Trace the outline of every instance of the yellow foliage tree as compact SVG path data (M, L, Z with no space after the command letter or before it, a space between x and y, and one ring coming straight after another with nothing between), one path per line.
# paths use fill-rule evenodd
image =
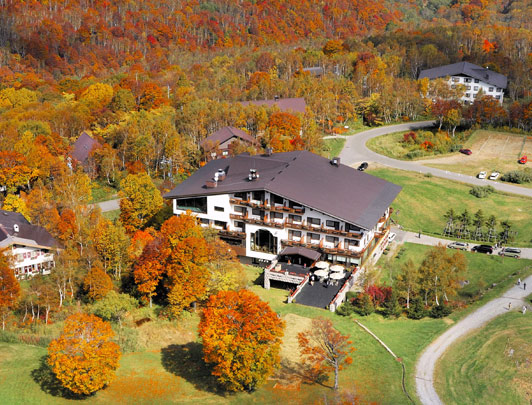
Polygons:
M37 102L38 98L37 93L28 89L24 88L17 90L13 88L7 88L0 91L0 109L5 108L9 109L10 108L20 107L32 103Z
M83 92L81 96L80 101L86 103L91 109L101 108L108 105L112 101L114 93L113 88L107 84L97 83L92 85L91 85Z
M113 284L111 279L107 273L98 267L92 267L84 278L84 289L92 300L97 300L102 298L106 296L108 292L113 289Z
M13 194L8 194L4 200L2 208L3 210L8 211L20 213L29 221L30 220L29 211L24 200L20 197Z
M78 313L67 318L64 328L59 338L52 341L48 348L48 363L62 386L79 395L88 395L102 388L111 382L119 365L120 351L118 345L110 340L115 336L109 323L94 315Z

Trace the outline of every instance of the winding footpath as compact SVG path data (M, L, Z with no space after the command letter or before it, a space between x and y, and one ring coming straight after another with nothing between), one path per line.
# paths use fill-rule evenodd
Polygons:
M523 299L532 292L532 275L524 280L529 286L528 291L516 285L509 289L500 297L490 301L451 327L425 348L416 365L416 389L419 400L426 405L438 405L442 403L433 385L435 366L438 360L452 344L472 331L479 328L496 317L509 311L509 303L511 303L511 310L520 310L525 303ZM352 165L365 161L378 163L382 165L403 170L414 171L421 173L430 173L434 176L475 185L490 185L500 191L528 197L532 197L532 189L523 188L503 183L479 179L474 177L428 167L415 162L397 160L376 153L366 148L366 144L370 139L386 134L431 127L435 126L435 121L423 121L376 128L347 137L345 145L340 155L343 164ZM411 242L425 244L435 244L444 240L421 235L416 241L415 233L397 231L400 238ZM532 255L531 249L523 249L523 257Z
M500 182L490 181L486 179L479 179L475 177L424 166L414 161L404 161L391 158L384 156L370 150L365 144L371 139L383 135L392 133L432 127L435 126L435 121L422 121L374 128L351 136L346 137L346 143L340 155L342 163L349 165L353 165L365 161L378 163L389 167L422 173L430 173L434 176L460 182L481 186L490 185L500 191L530 197L532 198L532 188L526 188ZM474 158L473 154L470 158Z
M524 281L529 285L528 290L524 290L522 285L520 286L515 285L504 293L501 297L492 300L475 311L463 319L447 330L429 345L425 348L418 361L416 367L416 389L418 397L423 404L432 405L443 404L435 390L433 382L435 367L438 360L452 344L472 331L479 328L496 317L509 311L509 303L511 303L511 310L520 310L525 303L523 299L532 292L532 275Z

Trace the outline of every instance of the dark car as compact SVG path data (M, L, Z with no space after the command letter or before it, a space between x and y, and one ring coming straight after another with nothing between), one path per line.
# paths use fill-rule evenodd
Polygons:
M482 253L488 254L492 254L493 252L493 247L489 245L477 245L472 248L472 251Z
M359 171L363 171L368 168L368 163L366 162L364 162L360 164L358 168Z
M471 155L472 153L473 152L469 149L460 149L459 152L466 155Z

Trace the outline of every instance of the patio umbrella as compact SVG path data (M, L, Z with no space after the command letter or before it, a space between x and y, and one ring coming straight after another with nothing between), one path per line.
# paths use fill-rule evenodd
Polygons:
M334 265L330 267L330 270L333 272L342 272L344 270L344 266L340 265L336 264L338 265Z
M345 275L344 273L333 273L329 276L331 279L338 280L342 279L346 276Z
M314 272L315 275L319 277L324 277L328 276L328 274L327 270L323 269L319 270L318 270Z
M315 266L316 267L320 269L328 269L330 264L324 261L320 261L316 263Z

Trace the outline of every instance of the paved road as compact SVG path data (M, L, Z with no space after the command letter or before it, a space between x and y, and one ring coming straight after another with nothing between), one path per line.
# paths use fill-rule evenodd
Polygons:
M352 165L363 161L374 162L394 168L422 173L430 173L435 176L461 182L477 185L490 185L500 191L531 197L532 197L532 189L511 185L506 183L490 181L486 179L482 180L475 177L424 166L414 161L404 161L390 158L376 153L368 149L366 146L367 141L375 137L391 133L423 128L428 128L434 126L435 121L422 121L375 128L347 137L345 145L340 155L342 163L348 165Z
M101 208L102 213L103 212L113 211L119 209L119 203L120 199L113 199L115 200L110 200L101 202L96 204Z
M416 367L416 389L418 397L424 405L437 405L442 403L434 388L433 382L435 366L438 360L450 346L458 340L472 331L479 328L496 317L509 311L508 306L511 302L511 311L520 310L524 304L523 299L532 292L532 276L524 280L528 286L526 291L522 286L515 285L504 293L501 297L492 300L463 319L446 331L430 344L424 351L418 361Z
M393 227L391 230L397 234L396 238L398 242L407 242L425 245L434 246L440 243L446 245L450 243L456 241L447 239L430 236L422 234L418 237L419 233L401 230L397 228ZM521 252L521 257L527 259L532 259L532 248L520 248ZM497 254L502 249L495 249L495 254ZM470 243L471 247L475 245L474 243ZM508 258L508 260L516 260L512 258Z

